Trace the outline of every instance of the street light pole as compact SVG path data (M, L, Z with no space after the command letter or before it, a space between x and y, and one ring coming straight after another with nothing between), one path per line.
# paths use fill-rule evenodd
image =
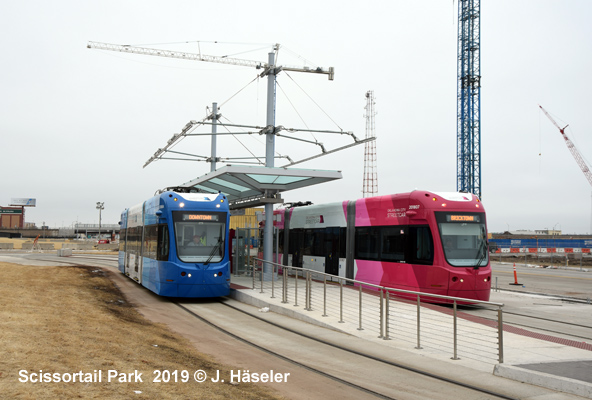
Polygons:
M98 240L100 240L101 228L101 212L104 208L104 202L97 202L96 205L96 207L99 211L99 227Z

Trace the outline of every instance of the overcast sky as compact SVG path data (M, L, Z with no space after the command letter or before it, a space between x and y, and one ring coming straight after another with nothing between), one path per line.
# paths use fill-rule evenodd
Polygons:
M3 53L0 74L0 124L1 146L0 205L7 206L11 198L37 198L37 207L27 209L25 220L54 227L98 222L97 201L104 202L103 223L117 223L122 210L150 198L157 189L183 183L209 172L210 164L161 160L142 168L145 162L190 120L201 120L212 102L222 103L221 114L233 124L265 125L266 80L256 78L256 69L87 49L87 41L133 45L265 61L273 43L280 43L278 64L335 67L335 81L329 81L326 76L293 72L279 74L276 125L299 128L352 131L362 139L365 134L365 92L375 91L379 195L417 190L456 191L456 139L457 1L448 0L343 2L339 1L281 1L257 3L241 1L36 1L3 1L0 10L0 42ZM592 160L592 2L585 0L484 0L481 6L482 193L490 231L555 228L567 233L585 234L591 231L592 190L558 132L537 107L540 103L562 123L585 159ZM363 145L303 164L300 168L341 170L344 178L326 185L284 193L286 201L310 200L318 204L362 197ZM246 136L220 138L218 155L226 158L247 155L245 147L260 157L265 155L263 138ZM298 159L318 153L316 147L278 138L276 152ZM176 150L209 155L209 137L185 139ZM347 137L321 134L315 136L330 149L351 142Z

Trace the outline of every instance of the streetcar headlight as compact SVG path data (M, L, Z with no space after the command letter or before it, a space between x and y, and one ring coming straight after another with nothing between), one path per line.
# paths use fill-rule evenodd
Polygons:
M185 204L182 202L178 205L181 207L184 207Z
M189 273L188 276L190 279L192 275Z
M216 208L220 208L220 204L216 204Z

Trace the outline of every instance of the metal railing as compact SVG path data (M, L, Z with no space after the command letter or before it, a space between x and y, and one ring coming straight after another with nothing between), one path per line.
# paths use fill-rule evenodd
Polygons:
M292 304L296 307L303 306L305 310L324 318L338 318L338 323L348 325L350 329L378 333L378 338L412 343L415 349L428 348L439 351L450 351L454 360L460 359L460 355L469 358L494 360L503 364L503 304L476 300L396 289L340 277L309 269L287 266L253 257L254 265L249 265L252 278L252 288L263 293L271 290L271 298L280 299L283 304ZM476 305L482 307L491 307L497 314L494 321L472 316L459 310L459 306L464 308ZM448 303L451 308L434 305L436 299L441 303Z

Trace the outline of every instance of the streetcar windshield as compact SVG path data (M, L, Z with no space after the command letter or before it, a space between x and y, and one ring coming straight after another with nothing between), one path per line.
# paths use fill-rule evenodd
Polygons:
M174 211L173 216L177 253L180 260L186 262L214 263L219 262L224 258L225 246L225 237L226 213L220 212L200 212Z
M456 213L436 212L436 219L438 223L439 231L446 259L449 264L453 266L464 267L476 267L488 265L487 239L486 235L485 214L481 213Z

